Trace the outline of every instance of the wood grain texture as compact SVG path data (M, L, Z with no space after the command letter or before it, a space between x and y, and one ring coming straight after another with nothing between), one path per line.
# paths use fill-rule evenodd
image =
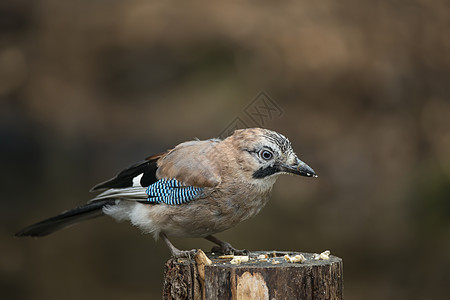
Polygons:
M343 268L342 259L331 255L329 260L315 260L312 253L302 253L307 260L302 263L292 263L285 261L283 257L285 254L292 255L301 254L294 252L277 251L275 252L259 251L250 253L250 258L248 262L236 265L230 263L230 259L220 259L215 255L207 254L213 264L204 266L204 279L200 278L195 259L170 259L166 264L164 279L163 299L292 299L343 299ZM262 253L269 256L267 260L257 259Z

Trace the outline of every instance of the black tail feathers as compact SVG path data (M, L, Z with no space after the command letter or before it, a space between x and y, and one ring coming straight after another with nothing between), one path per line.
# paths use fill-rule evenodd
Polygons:
M29 226L21 230L14 235L17 237L25 237L23 236L40 237L45 236L54 232L58 230L62 229L71 225L103 215L102 208L107 205L115 205L116 200L112 199L106 199L89 203L80 207L64 212L61 214L50 218Z

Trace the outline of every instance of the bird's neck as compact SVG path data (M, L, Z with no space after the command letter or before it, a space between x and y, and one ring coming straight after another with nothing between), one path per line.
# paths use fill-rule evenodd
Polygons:
M250 182L254 188L254 189L263 194L271 192L272 188L278 177L277 175L273 175L264 178L258 179L253 179L255 178L250 179Z

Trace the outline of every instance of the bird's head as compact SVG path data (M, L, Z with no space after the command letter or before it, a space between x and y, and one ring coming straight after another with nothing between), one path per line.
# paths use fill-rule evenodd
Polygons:
M281 174L292 174L310 177L317 177L313 169L297 157L292 148L291 144L287 138L281 134L270 130L258 128L236 130L233 135L229 137L237 151L240 152L238 163L242 166L245 172L255 180L268 179L274 179Z

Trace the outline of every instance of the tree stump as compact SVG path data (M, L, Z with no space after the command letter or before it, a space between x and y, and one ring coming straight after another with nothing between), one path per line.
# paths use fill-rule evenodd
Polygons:
M208 257L200 249L194 259L169 259L165 266L163 294L163 299L257 299L343 299L343 270L342 259L331 255L327 260L326 255L321 258L310 253L275 251L269 252L265 251L251 252L248 261L243 257L243 262L235 265L231 256L219 256L208 253ZM301 254L307 259L303 262L288 262L290 258Z

